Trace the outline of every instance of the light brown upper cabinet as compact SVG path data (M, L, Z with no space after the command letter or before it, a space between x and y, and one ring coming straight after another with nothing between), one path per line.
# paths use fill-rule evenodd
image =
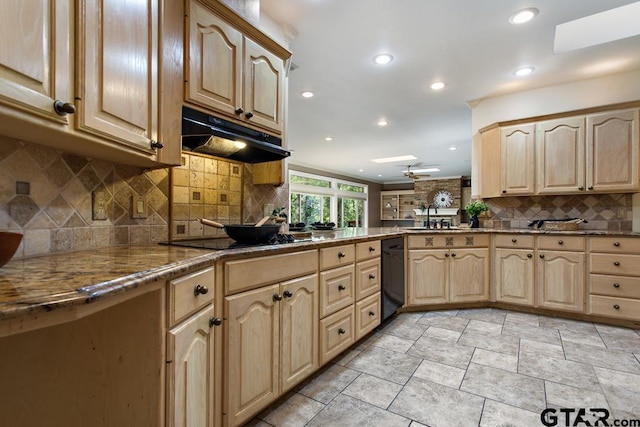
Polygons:
M636 191L640 188L638 171L640 136L638 125L640 121L640 109L632 109L608 113L591 115L586 118L587 133L586 144L586 162L587 166L586 187L587 191L601 191L605 192L622 191Z
M125 0L102 2L95 0L72 1L30 2L11 0L0 3L0 69L0 118L0 134L96 158L148 167L159 166L159 163L174 164L179 161L180 141L160 141L158 104L159 0L146 2L141 7L133 7Z
M501 128L502 167L502 189L501 193L504 195L533 195L535 190L534 186L535 178L534 171L534 125L530 124L520 125Z
M537 176L537 191L541 194L550 194L573 193L583 191L585 187L584 127L585 123L584 117L576 117L547 121L539 123L536 128Z
M195 0L188 1L185 59L186 70L185 85L186 100L207 109L211 109L245 125L256 127L278 134L283 134L283 114L285 61L291 54L271 40L268 48L251 37L262 35L258 30L248 28L245 23L229 14L222 16L226 9L217 3L204 5Z

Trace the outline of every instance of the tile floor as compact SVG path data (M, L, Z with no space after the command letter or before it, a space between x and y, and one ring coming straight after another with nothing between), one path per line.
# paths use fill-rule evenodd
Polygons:
M640 331L604 325L489 308L400 314L285 397L250 422L255 426L428 426L432 427L477 426L543 426L540 415L545 408L554 408L558 417L557 425L585 425L572 412L568 424L560 408L587 408L583 419L594 425L597 418L589 408L604 408L610 411L609 425L613 425L613 419L623 420L640 419Z

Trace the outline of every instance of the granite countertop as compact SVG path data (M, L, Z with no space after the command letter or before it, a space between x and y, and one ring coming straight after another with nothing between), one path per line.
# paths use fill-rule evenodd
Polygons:
M0 320L47 312L62 308L90 303L153 283L163 282L210 265L217 260L236 257L259 256L309 249L316 249L320 247L416 233L505 233L571 235L640 236L640 233L587 230L564 232L524 229L514 230L500 230L483 228L475 229L464 228L438 231L424 229L388 227L384 228L350 228L331 231L314 231L311 240L282 245L263 246L217 251L160 245L111 247L79 252L57 254L12 260L0 269Z

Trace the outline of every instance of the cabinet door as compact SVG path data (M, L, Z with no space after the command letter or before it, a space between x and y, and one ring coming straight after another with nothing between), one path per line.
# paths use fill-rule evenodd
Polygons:
M536 263L538 298L538 306L566 311L584 312L585 264L585 253L554 251L540 251Z
M250 39L245 38L244 92L244 116L248 122L278 133L282 133L284 77L284 61Z
M78 107L76 124L77 128L100 137L106 137L126 146L152 154L151 141L157 139L157 91L158 13L156 1L140 2L134 7L126 0L83 0L77 33L77 71L76 92Z
M495 296L497 301L528 305L533 307L534 303L534 265L533 250L517 249L496 249L495 252L494 270L495 274Z
M484 198L497 197L501 195L501 175L502 165L501 161L500 128L496 127L482 133L481 138L481 145L480 149L481 165L479 173L480 193ZM465 206L465 203L461 203L461 206Z
M368 296L380 291L380 258L376 258L370 260L359 262L356 266L356 277L355 300L358 301Z
M502 165L502 193L508 195L534 194L534 125L520 125L502 128L501 133Z
M409 252L408 279L408 305L415 305L445 303L449 301L449 289L448 285L449 277L449 250L414 250Z
M226 340L227 344L226 355L227 381L225 382L227 389L225 410L227 425L241 425L260 409L278 397L279 349L279 305L274 302L274 295L280 295L278 285L273 285L235 295L225 299L227 318Z
M585 144L584 123L583 117L546 121L538 124L536 135L538 182L538 193L558 194L570 192L574 193L585 189L585 163L584 148Z
M281 305L281 393L286 392L312 373L318 368L318 276L315 274L282 283L280 288L283 298Z
M620 112L587 116L587 189L591 191L634 191L639 189L638 162L640 133L638 129L639 117L639 109L620 111Z
M198 426L214 426L213 396L214 384L214 329L209 324L209 319L213 317L214 312L213 305L209 306L168 332L167 350L168 369L167 373L168 391L168 425L177 427Z
M3 0L0 4L0 38L2 45L0 52L0 104L7 107L24 111L64 124L68 124L68 116L61 116L54 112L54 100L73 103L70 45L70 16L72 4L69 0L63 0L55 2L43 1Z
M235 110L242 106L242 87L241 83L242 69L242 34L197 1L193 0L188 2L189 6L187 13L187 33L185 67L186 84L185 91L187 100L205 107L209 107L226 114L236 116Z
M450 254L450 302L485 301L489 299L489 287L488 289L489 278L488 249L451 249Z

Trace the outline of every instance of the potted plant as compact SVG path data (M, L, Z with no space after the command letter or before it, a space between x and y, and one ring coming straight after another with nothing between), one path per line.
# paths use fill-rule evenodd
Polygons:
M469 223L471 228L479 228L479 224L478 215L483 212L489 210L488 206L484 201L478 200L479 201L469 202L465 207L465 212L470 216Z

